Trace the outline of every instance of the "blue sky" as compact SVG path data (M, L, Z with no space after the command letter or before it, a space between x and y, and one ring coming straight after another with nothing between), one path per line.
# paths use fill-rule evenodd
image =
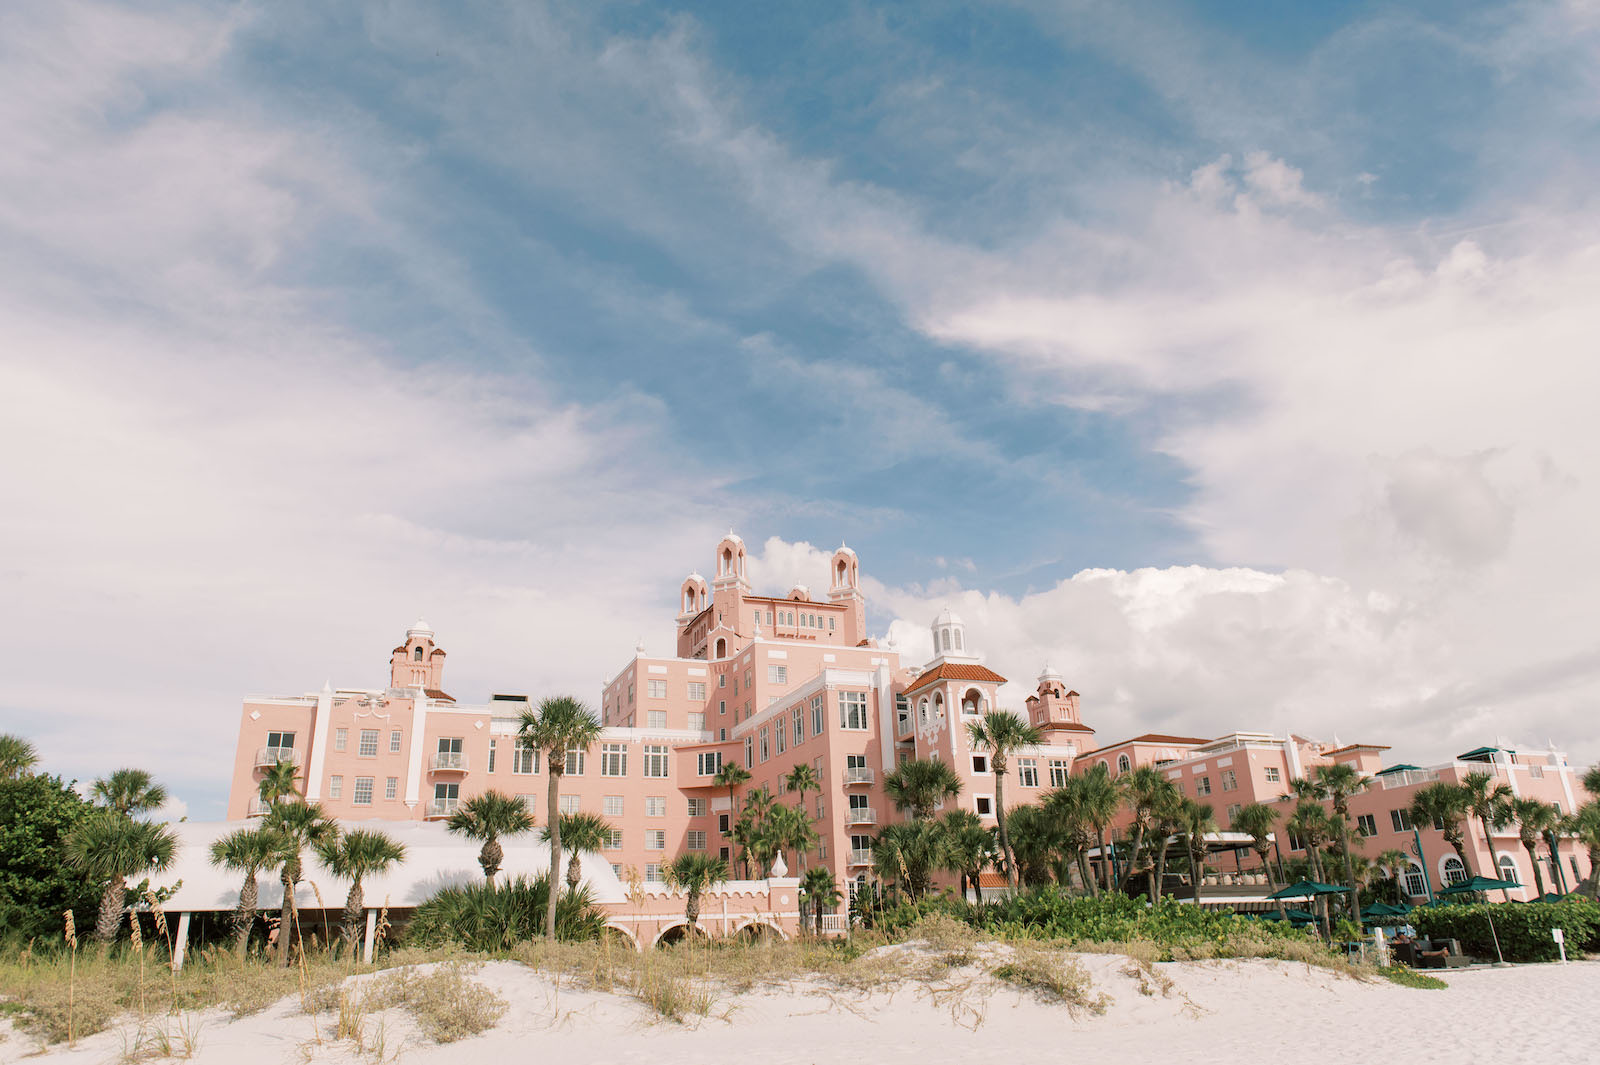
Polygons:
M1593 379L1599 13L1573 1L1524 4L946 3L369 5L15 3L0 18L0 132L14 148L0 168L0 434L26 464L7 480L0 590L27 618L0 728L36 728L50 761L79 776L151 756L150 720L229 746L242 692L374 682L387 643L420 611L440 630L466 698L510 684L590 691L639 635L661 651L678 582L731 524L757 545L772 584L805 577L841 538L857 548L874 583L873 626L914 654L941 602L961 603L998 665L1023 680L1048 659L1071 668L1108 730L1409 727L1412 761L1474 746L1490 728L1600 754L1587 709L1600 687L1583 526L1600 508L1588 475L1598 442L1579 399ZM167 767L199 812L218 808L217 770L200 752Z

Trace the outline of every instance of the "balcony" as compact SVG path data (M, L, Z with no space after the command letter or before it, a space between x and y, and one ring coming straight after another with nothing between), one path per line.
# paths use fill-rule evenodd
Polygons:
M301 764L298 753L293 747L280 747L268 746L257 750L254 764L256 768L267 768L284 763L289 763L297 766Z
M873 851L869 848L849 850L847 854L847 865L853 867L873 865Z
M872 785L875 780L875 771L868 767L848 767L843 770L843 782L846 786L855 785Z
M1403 770L1397 772L1384 774L1378 777L1381 788L1385 790L1430 782L1439 779L1438 771L1428 770Z
M262 817L266 815L271 807L270 803L258 796L252 796L248 802L246 816L249 817Z
M469 759L465 753L457 752L437 752L430 757L430 770L436 772L467 772L469 768Z
M873 825L877 824L878 819L876 810L869 807L848 807L845 813L845 822L849 825Z
M448 818L457 812L460 801L457 797L446 799L436 799L429 801L425 809L425 818L431 820Z

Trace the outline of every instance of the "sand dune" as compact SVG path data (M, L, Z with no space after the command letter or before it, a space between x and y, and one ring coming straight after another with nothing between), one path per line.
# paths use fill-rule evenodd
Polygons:
M763 1065L856 1061L894 1063L1054 1061L1085 1056L1122 1065L1147 1062L1488 1063L1589 1061L1600 1038L1600 962L1452 972L1445 991L1412 990L1277 961L1178 963L1155 966L1155 982L1118 956L1086 955L1080 959L1105 1004L1101 1014L1043 1002L974 968L956 968L943 980L863 994L805 980L719 997L709 1016L688 1026L666 1021L625 995L576 989L514 962L485 963L473 975L511 1005L490 1032L442 1047L426 1040L407 1014L385 1012L383 1059L437 1065L472 1059L639 1063L759 1062ZM377 1055L331 1039L332 1016L308 1017L292 997L259 1014L236 1020L218 1011L197 1015L198 1047L193 1059L201 1065L295 1065L302 1062L374 1063ZM126 1026L32 1058L57 1065L100 1065L122 1058L131 1030ZM40 1051L27 1037L9 1031L0 1049L5 1065Z

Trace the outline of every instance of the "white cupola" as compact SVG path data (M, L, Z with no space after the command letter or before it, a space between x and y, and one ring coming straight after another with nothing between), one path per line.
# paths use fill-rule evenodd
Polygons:
M966 643L963 619L946 606L931 625L934 647L934 657L970 658L975 657Z

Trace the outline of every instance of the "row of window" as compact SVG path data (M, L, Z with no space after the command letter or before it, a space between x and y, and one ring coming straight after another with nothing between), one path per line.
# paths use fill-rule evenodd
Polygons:
M373 802L375 781L374 777L362 776L354 778L350 802L355 805L369 805ZM328 794L329 799L342 799L344 790L344 779L342 775L335 774L329 777ZM384 800L396 800L398 793L398 777L387 777L384 786Z
M810 613L785 610L765 610L765 624L769 627L776 625L801 628L826 629L831 632L836 630L836 617ZM753 612L753 618L756 625L762 624L763 612L759 609Z

